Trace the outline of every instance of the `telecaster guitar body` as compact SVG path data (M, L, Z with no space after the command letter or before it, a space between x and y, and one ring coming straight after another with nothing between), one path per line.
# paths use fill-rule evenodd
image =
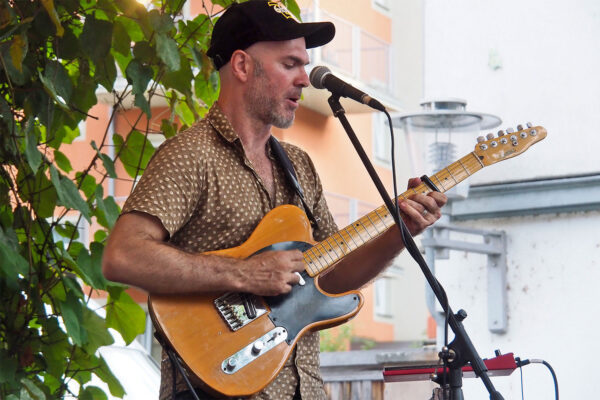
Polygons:
M265 216L245 243L237 247L206 254L238 258L246 258L261 251L295 249L302 250L305 263L305 271L301 274L305 284L296 285L287 295L264 298L248 294L224 293L213 295L151 295L149 299L150 314L158 332L179 356L188 371L206 391L226 396L246 396L258 392L276 377L290 355L299 338L308 330L318 330L343 323L355 315L363 305L363 298L359 292L353 291L338 295L329 295L320 290L316 278L354 250L376 238L395 224L385 205L381 206L319 243L314 242L309 222L304 212L295 206L286 205L275 208ZM473 151L430 177L430 186L424 183L403 193L399 198L406 199L417 193L427 194L434 189L445 192L484 167L517 156L547 136L544 127L528 125L526 129L500 131L498 138L488 135L488 141L481 137Z
M316 330L341 324L356 315L363 303L362 295L356 291L338 295L330 295L320 290L315 279L303 271L304 284L294 286L291 292L285 295L268 297L231 293L223 293L215 295L151 295L149 300L150 314L158 331L173 349L180 355L184 365L200 380L199 384L207 391L228 396L245 396L258 392L274 379L289 357L298 339L308 330ZM310 248L314 242L310 230L310 225L303 211L294 206L287 205L276 208L266 215L246 242L239 247L208 253L227 257L244 258L263 251L297 249L304 251ZM256 312L256 317L250 318L244 306L244 301L251 303Z

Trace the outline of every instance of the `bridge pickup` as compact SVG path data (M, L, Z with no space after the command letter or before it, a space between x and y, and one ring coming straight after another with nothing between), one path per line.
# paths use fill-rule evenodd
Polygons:
M251 294L228 292L214 300L214 304L219 314L228 325L232 331L236 331L268 311L260 298Z

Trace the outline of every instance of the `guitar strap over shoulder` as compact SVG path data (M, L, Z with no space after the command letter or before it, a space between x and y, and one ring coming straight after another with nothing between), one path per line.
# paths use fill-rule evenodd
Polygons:
M279 162L283 168L288 182L295 190L298 195L313 229L318 229L318 223L312 212L311 208L307 205L302 188L299 183L292 163L285 151L277 139L271 135L270 140L271 148L275 157Z

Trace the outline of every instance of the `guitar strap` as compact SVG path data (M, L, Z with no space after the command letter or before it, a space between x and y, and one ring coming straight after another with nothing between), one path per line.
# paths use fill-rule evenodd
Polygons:
M300 200L313 229L318 229L318 222L312 213L306 202L303 191L299 183L293 166L287 154L277 139L271 135L270 140L271 148L275 157L279 162L283 168L288 182L295 190L300 199Z

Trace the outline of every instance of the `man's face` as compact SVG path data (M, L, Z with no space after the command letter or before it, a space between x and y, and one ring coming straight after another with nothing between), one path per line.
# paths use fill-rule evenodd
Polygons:
M304 38L300 38L292 40L277 42L259 42L247 49L247 53L252 57L253 71L248 81L248 89L245 94L246 106L249 112L263 123L281 128L287 128L292 124L301 94L303 88L308 86L309 82L305 67L309 60Z

